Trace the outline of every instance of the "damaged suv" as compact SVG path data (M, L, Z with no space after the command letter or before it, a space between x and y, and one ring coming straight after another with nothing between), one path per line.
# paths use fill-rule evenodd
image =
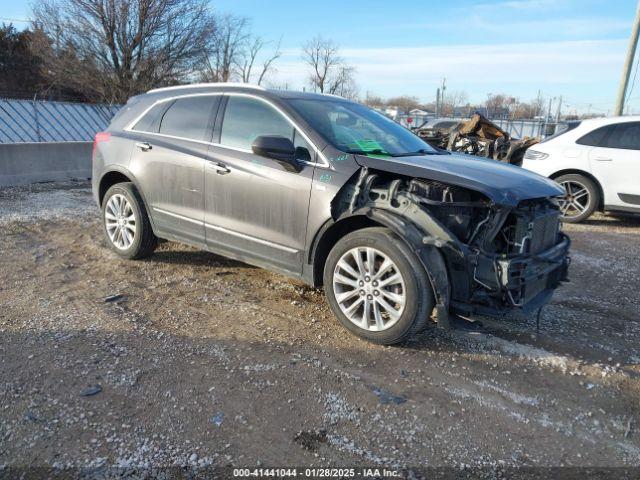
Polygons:
M384 344L399 343L424 328L430 320L449 329L451 314L502 314L515 308L529 312L542 307L567 275L569 238L560 231L558 199L564 192L555 182L512 165L436 150L408 130L365 106L335 96L270 90L234 84L203 84L157 89L130 99L105 131L96 135L93 157L93 192L102 213L105 236L110 247L123 258L136 259L151 255L160 238L178 241L298 278L314 286L323 285L331 309L345 328L369 341Z

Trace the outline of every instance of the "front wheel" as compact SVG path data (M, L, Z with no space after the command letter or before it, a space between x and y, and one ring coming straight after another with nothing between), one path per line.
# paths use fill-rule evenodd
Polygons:
M561 218L564 222L571 223L578 223L587 219L595 210L599 203L599 193L595 184L588 178L578 174L568 174L555 178L556 182L565 189L565 195L560 201L560 208Z
M324 268L324 289L331 309L343 326L356 335L374 343L389 345L404 341L424 328L434 305L434 296L426 272L419 259L400 238L387 229L375 227L354 231L338 241L329 254Z

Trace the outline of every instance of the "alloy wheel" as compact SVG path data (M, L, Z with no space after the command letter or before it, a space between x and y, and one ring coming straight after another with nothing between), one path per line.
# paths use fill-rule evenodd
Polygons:
M591 200L591 196L587 187L578 181L574 180L568 180L559 183L564 188L566 193L560 201L560 212L563 218L574 218L579 216L586 212L590 205Z
M391 327L399 320L406 305L406 290L404 280L399 269L389 256L374 248L368 247L356 247L343 254L336 265L333 274L333 290L336 301L342 312L353 324L367 331L382 331Z
M136 218L132 206L124 195L120 194L114 194L108 199L105 209L104 218L106 230L110 240L116 248L123 250L130 248L133 243L136 232Z

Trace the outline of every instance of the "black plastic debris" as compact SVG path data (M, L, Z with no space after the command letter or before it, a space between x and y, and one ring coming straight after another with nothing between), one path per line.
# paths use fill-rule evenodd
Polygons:
M126 296L122 294L113 294L115 295L111 295L104 298L104 302L106 303L110 303L122 301L126 300Z
M102 389L101 385L97 384L96 385L90 386L86 388L81 392L80 391L80 396L86 397L95 395L101 392L103 390Z

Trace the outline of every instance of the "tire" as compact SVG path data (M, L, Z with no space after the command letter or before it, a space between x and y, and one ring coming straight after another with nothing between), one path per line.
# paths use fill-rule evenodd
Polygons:
M106 192L102 204L102 210L103 230L109 247L120 256L127 259L139 259L144 258L152 254L159 242L153 232L144 203L132 182L115 184Z
M567 194L561 204L561 220L568 223L579 223L589 218L599 205L600 201L600 196L598 188L591 179L579 174L566 174L553 179L566 189Z
M324 289L329 304L335 316L347 330L364 339L377 344L390 345L402 342L424 329L434 306L434 295L426 272L420 260L399 237L386 228L374 227L352 232L338 241L329 253L324 269ZM367 253L373 251L374 262L369 262ZM388 260L394 265L381 271L383 265L389 265ZM369 263L374 263L373 273L368 267ZM357 256L362 260L358 268ZM366 303L370 306L365 310ZM400 276L398 282L396 274Z

